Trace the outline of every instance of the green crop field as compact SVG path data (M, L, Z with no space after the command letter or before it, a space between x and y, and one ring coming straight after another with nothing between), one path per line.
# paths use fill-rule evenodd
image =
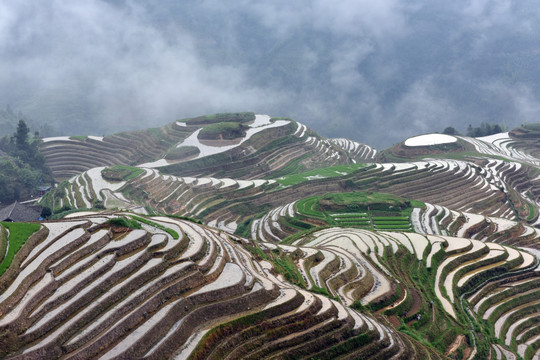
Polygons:
M296 204L297 211L304 217L319 220L323 220L329 225L333 225L349 227L358 227L368 229L410 231L412 230L410 215L414 207L424 207L423 203L402 198L394 195L388 194L369 192L351 192L349 193L333 193L320 196L312 196L299 200Z
M366 167L366 164L351 164L347 165L341 165L335 166L303 172L302 173L283 176L274 179L281 185L284 186L291 186L299 184L307 181L314 180L318 178L330 178L339 177L350 174L358 170L358 169Z
M2 222L2 226L6 228L9 232L9 236L7 238L8 243L7 252L5 256L0 264L0 275L4 273L9 266L10 266L14 256L20 249L24 244L29 237L40 228L40 224L28 223L24 223Z
M140 168L128 166L120 165L116 165L111 167L103 169L102 174L103 178L112 181L120 181L124 180L127 181L132 179L138 176L144 172L144 170Z

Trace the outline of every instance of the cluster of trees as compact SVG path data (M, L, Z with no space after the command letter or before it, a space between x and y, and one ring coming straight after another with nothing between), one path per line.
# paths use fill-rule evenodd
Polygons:
M494 124L494 125L487 123L481 123L481 127L472 127L472 125L468 126L466 135L472 137L479 137L486 136L499 133L506 131L506 127L504 125Z
M6 204L16 200L23 200L38 194L38 188L40 185L53 184L54 181L51 170L46 166L44 157L39 151L39 145L41 141L37 132L30 138L30 130L25 121L21 119L18 123L15 133L11 136L5 136L0 139L0 202Z
M467 129L466 136L473 137L479 137L486 136L499 133L506 131L506 126L498 124L491 124L482 122L480 127L473 127L470 123ZM460 135L462 134L453 127L449 126L444 129L443 132L444 134L453 135Z

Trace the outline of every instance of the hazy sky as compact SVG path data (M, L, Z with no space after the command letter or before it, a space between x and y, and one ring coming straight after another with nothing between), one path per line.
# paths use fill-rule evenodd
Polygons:
M443 130L449 124L464 132L468 124L478 126L481 122L506 123L510 128L525 122L540 122L540 7L532 0L509 1L363 0L279 0L119 1L73 0L66 1L0 0L0 108L8 104L38 122L47 123L67 134L101 134L162 125L179 118L218 112L245 111L292 117L328 137L348 137L383 149L414 134Z

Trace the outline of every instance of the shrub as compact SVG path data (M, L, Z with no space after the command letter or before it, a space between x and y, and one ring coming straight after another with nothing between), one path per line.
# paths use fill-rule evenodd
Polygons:
M362 304L360 300L357 300L350 306L354 309L362 312L366 312L367 310L365 306L363 305Z
M247 127L244 125L234 122L219 122L221 123L212 124L205 126L200 132L198 136L200 139L217 140L223 140L227 139L229 140L239 138L245 136L246 132L245 131Z
M130 219L123 216L119 217L113 218L108 221L110 225L119 227L123 227L131 229L141 229L141 227L140 223L133 219Z
M72 210L72 209L69 205L65 205L57 209L55 209L54 213L57 213L64 212Z
M236 230L235 233L237 235L245 237L249 237L251 228L252 219L246 219L248 220L244 221L238 225Z
M40 216L43 218L47 218L52 215L52 211L51 208L47 207L43 207Z
M93 207L96 209L98 209L102 210L106 209L106 208L103 201L98 200L97 199L94 203Z

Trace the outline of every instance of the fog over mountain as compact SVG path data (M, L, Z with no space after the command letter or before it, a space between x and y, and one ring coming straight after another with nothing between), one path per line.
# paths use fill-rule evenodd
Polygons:
M244 0L152 1L103 1L93 0L61 1L0 0L0 109L8 105L40 124L47 124L64 134L101 134L161 125L179 118L218 112L245 111L295 118L327 137L346 137L382 148L415 134L441 130L450 125L463 132L468 125L478 126L481 122L504 123L509 127L540 120L540 9L534 1L478 0L437 1L297 0L250 1Z

